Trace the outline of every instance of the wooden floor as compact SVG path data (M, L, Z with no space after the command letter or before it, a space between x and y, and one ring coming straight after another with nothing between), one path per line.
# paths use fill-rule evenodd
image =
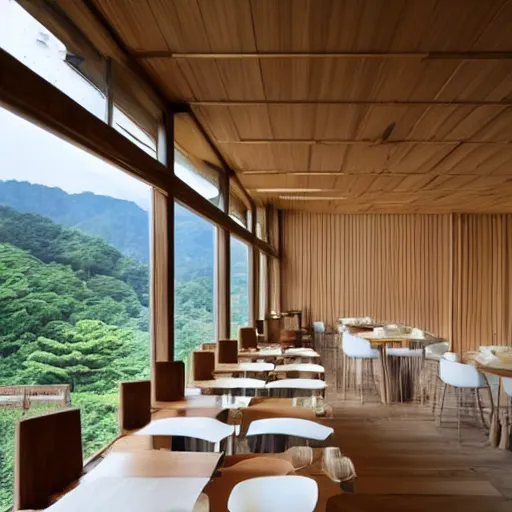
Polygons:
M326 399L333 407L333 418L323 422L335 428L335 441L342 451L353 460L358 476L355 485L355 494L376 495L394 495L398 501L402 495L433 496L448 496L442 500L445 506L432 508L435 512L452 509L458 496L475 496L475 502L483 501L480 497L500 497L489 499L487 510L493 511L492 504L508 499L512 510L512 452L506 452L487 446L486 435L474 417L465 414L462 419L461 443L458 442L456 418L454 409L447 409L442 427L436 425L429 407L410 404L382 406L375 397L372 402L363 404L356 400L341 400L339 395L331 393ZM503 503L493 509L501 510ZM339 496L338 503L342 503L343 496ZM509 510L506 501L504 510Z

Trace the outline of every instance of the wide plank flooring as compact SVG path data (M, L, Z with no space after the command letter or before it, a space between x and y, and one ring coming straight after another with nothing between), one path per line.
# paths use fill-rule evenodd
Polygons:
M333 417L322 422L335 428L334 443L354 462L358 477L355 483L355 495L361 495L361 510L380 510L378 503L384 503L391 508L396 505L396 510L423 510L422 503L436 503L433 512L458 510L462 503L474 504L474 508L465 508L464 512L485 509L489 511L512 509L512 452L499 450L488 446L486 434L473 416L466 413L462 419L461 442L458 441L456 418L453 410L447 409L442 426L437 426L429 407L416 404L381 405L376 398L363 405L357 400L343 400L334 391L327 395L327 400L333 407ZM359 499L355 496L341 495L326 510L358 510L357 505Z

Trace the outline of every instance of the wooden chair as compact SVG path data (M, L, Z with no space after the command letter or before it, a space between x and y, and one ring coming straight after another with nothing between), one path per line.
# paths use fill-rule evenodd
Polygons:
M155 392L155 397L156 401L178 401L183 399L185 395L185 369L183 361L175 361L173 362L156 362L154 368ZM211 354L207 352L203 352L206 354Z
M257 349L257 332L255 328L249 327L243 327L239 329L239 334L240 348L245 350L252 349Z
M119 429L121 433L141 428L146 425L151 421L151 383L148 379L147 381L124 382L119 384L119 411L118 415Z
M14 509L43 509L49 506L52 495L62 492L82 475L83 463L80 413L80 409L70 409L19 421L16 428L15 475Z
M220 364L234 364L238 363L238 340L219 340L217 344L217 362Z
M205 351L193 351L193 381L205 381L213 379L213 372L215 368L215 352Z

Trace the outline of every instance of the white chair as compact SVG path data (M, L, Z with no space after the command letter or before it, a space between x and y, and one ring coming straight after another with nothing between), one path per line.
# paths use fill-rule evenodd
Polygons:
M474 390L476 402L479 412L482 425L485 425L480 399L479 391L484 388L488 389L490 395L492 404L492 396L487 382L484 376L473 366L469 364L465 364L454 361L456 354L448 352L443 355L440 361L439 372L439 377L443 385L441 393L441 401L439 419L439 425L441 425L447 385L455 388L456 396L458 435L460 442L460 409L462 394L462 390Z
M333 428L325 426L313 421L297 418L286 418L280 417L278 418L270 418L252 421L249 426L246 436L264 435L268 434L277 435L286 435L308 439L319 440L323 441L329 437L334 432Z
M425 349L425 358L428 360L434 360L439 361L443 355L449 351L449 342L439 342L427 346Z
M348 377L348 359L353 359L360 362L360 366L357 364L356 381L356 389L358 383L360 388L360 393L361 403L364 403L364 392L363 379L364 365L369 366L370 372L373 376L373 367L371 361L379 357L379 352L377 349L373 349L369 341L354 335L346 331L344 331L342 335L342 349L345 357L344 361L343 382L343 396L345 399Z
M209 442L215 444L214 451L219 451L221 441L234 435L234 426L230 425L209 417L173 417L171 418L165 418L152 421L144 427L136 432L135 435L150 436L170 436L194 438Z
M249 479L238 483L232 490L228 500L228 512L314 512L318 499L318 486L315 480L301 476L270 476Z
M317 321L312 323L314 333L317 334L322 334L326 332L326 328L324 322L322 321Z

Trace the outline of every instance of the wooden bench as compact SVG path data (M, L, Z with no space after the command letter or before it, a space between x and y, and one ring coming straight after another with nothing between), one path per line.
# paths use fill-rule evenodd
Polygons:
M0 386L0 408L20 408L27 410L34 405L54 405L62 407L68 407L71 405L70 392L70 385L30 385L8 386Z

